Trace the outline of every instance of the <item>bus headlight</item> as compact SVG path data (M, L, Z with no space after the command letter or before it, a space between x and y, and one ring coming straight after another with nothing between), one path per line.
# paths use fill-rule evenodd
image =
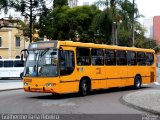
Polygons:
M50 87L55 86L55 83L46 83L45 85L46 87Z
M24 85L25 86L29 86L29 84L25 82Z

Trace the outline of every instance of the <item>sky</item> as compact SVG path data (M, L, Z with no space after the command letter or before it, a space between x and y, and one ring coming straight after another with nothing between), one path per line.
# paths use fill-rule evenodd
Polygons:
M139 19L139 21L143 24L144 19L148 19L153 17L154 16L160 16L160 0L135 0L136 5L137 4L139 11L140 14L144 15L144 18ZM79 4L82 5L84 1L85 2L89 2L91 4L95 1L97 0L79 0ZM134 0L130 0L131 2Z
M140 14L144 15L144 18L141 18L139 21L142 23L144 19L154 18L152 17L155 16L160 16L160 0L135 0L136 5L137 4L139 11Z
M139 11L140 14L144 15L144 18L139 19L139 21L143 24L144 19L148 19L154 17L152 16L157 16L159 15L160 17L160 0L135 0L136 5L137 4ZM92 2L98 1L96 0L77 0L79 1L78 5L82 5L84 1L85 2L89 2L90 5L94 3ZM21 15L18 13L17 13L10 11L9 14L11 13L13 16L18 17ZM0 18L3 16L5 16L1 13L3 12L0 13ZM134 0L130 0L131 2ZM52 0L47 0L50 1Z

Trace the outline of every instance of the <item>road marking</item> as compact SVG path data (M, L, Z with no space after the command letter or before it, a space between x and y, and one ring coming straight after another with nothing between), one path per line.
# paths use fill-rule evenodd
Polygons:
M143 86L147 86L149 84L143 84Z
M75 106L75 103L71 102L67 103L61 104L59 105L60 107L67 106Z
M160 83L158 82L154 82L155 83L153 84L160 85Z
M75 106L76 104L72 102L71 102L68 100L51 100L53 101L48 100L48 101L43 102L45 101L39 101L42 105L43 107L54 106L61 106L59 107L68 106Z
M160 86L160 83L158 82L154 82L154 84ZM148 84L141 84L144 86L150 85Z

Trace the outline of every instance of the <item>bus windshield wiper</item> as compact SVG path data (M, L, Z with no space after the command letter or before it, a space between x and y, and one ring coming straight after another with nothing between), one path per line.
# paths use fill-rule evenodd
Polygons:
M42 56L46 54L49 50L49 48L47 48L43 51L42 51L40 55Z

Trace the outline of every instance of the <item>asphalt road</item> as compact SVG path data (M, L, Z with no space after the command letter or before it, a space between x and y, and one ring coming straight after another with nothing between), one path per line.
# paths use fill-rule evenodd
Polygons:
M80 97L76 94L65 94L57 96L53 96L52 94L40 93L28 93L23 91L23 89L19 90L5 91L1 91L0 94L0 113L14 113L23 114L21 113L28 114L34 113L40 114L38 113L65 114L144 114L146 113L142 111L125 105L120 101L121 97L126 94L131 92L138 91L126 86L125 88L115 88L104 90L93 92L89 95L84 97ZM152 85L145 85L139 90L160 89L160 86L155 84L150 84ZM160 83L160 77L157 77L157 78ZM4 82L7 80L1 80L0 82ZM12 80L16 82L20 80ZM158 76L160 75L159 73Z
M27 93L22 90L23 89L19 90L7 91L0 92L0 113L38 113L44 113L65 114L115 114L144 114L145 112L135 109L132 108L125 105L120 102L120 98L124 95L131 92L136 91L130 88L113 88L115 89L111 89L100 91L92 92L92 94L88 96L82 97L80 97L76 94L68 94L56 96L51 95L53 94L39 93ZM158 89L158 86L154 85L149 85L151 86L146 86L141 89Z

